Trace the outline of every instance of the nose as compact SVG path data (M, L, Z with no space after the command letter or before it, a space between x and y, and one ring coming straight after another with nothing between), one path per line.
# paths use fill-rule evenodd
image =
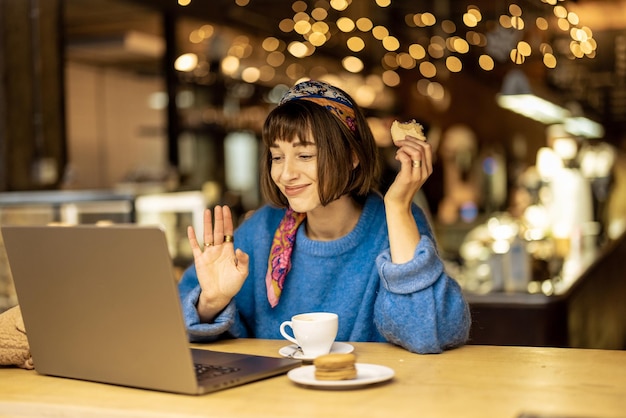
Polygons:
M284 180L289 180L295 178L297 175L297 170L296 163L293 158L286 157L282 165L281 176Z

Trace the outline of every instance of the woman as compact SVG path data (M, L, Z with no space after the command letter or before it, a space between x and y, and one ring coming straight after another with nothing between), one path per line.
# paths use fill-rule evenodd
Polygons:
M329 311L339 314L338 341L387 341L418 353L436 353L466 343L470 326L469 309L458 284L445 273L430 227L422 211L410 202L432 171L432 153L428 143L409 136L399 142L396 157L402 167L383 198L375 189L379 171L375 142L361 110L347 93L326 83L307 81L292 87L266 119L262 135L264 148L261 170L262 195L271 203L259 209L234 232L231 211L225 206L205 213L203 243L199 243L194 230L189 227L188 234L195 262L184 274L179 286L190 341L210 341L224 336L278 339L280 323L295 314L311 311Z

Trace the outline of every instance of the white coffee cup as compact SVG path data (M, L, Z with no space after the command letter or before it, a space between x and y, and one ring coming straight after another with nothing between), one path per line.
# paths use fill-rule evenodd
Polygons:
M280 332L283 337L297 345L302 349L304 356L312 358L329 353L337 335L338 329L338 315L334 313L324 312L312 312L308 313L304 313L293 316L290 321L284 321L280 327ZM286 330L286 326L292 329L294 336L289 335Z

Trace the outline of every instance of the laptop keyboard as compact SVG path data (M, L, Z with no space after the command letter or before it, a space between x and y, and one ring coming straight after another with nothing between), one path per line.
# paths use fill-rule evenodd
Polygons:
M204 379L220 376L239 371L241 369L237 367L232 367L216 365L200 364L196 363L195 365L196 373L197 377Z

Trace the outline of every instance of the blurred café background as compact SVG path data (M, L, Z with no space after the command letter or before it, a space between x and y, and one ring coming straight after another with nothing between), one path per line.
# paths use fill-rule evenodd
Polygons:
M393 119L420 121L436 154L434 172L416 199L430 217L448 270L462 285L473 312L472 343L626 349L626 274L622 262L626 251L626 0L107 0L0 0L0 224L84 223L118 223L161 224L165 228L176 275L191 262L184 228L190 224L200 228L203 208L229 203L240 221L262 204L257 181L260 130L265 116L289 86L306 77L328 81L347 90L366 111L386 168L380 184L383 191L396 171L389 131ZM0 236L0 312L18 303Z

